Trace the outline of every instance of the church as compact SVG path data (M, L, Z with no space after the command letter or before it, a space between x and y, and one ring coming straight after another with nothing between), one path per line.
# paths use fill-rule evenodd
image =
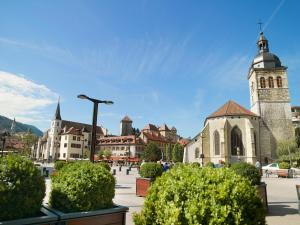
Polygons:
M198 162L202 164L209 162L216 164L225 163L232 163L242 161L253 163L257 160L264 163L271 162L277 158L276 150L278 141L290 139L294 137L294 129L292 123L292 111L291 107L287 74L287 67L282 65L279 57L269 51L269 42L261 31L257 44L258 52L250 66L247 78L249 82L250 98L250 111L232 100L230 100L206 118L202 131L195 136L186 146L184 150L184 162Z

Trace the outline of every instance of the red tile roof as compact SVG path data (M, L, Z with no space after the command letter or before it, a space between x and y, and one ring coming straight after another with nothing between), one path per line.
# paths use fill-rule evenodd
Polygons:
M145 130L158 131L158 129L155 125L151 124L148 124L142 129Z
M81 129L85 128L88 132L91 132L92 130L92 125L81 123L71 121L63 120L62 119L62 123L61 127L63 130L65 126L67 129L67 130L71 128L72 127L74 127L76 129ZM101 127L99 126L97 126L97 134L102 135L103 135L103 132Z
M166 131L170 131L170 129L166 126L168 125L164 124L158 128L160 129L158 130Z
M216 111L205 119L227 116L257 116L255 117L259 116L248 110L235 102L231 100L230 100L221 107Z
M143 132L143 135L147 137L148 140L163 142L167 142L167 139L161 135L160 134L156 134L152 133Z

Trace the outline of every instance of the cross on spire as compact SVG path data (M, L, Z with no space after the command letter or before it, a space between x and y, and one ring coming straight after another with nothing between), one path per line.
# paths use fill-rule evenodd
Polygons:
M260 31L261 33L262 31L262 24L263 24L259 19L259 22L257 24L259 25Z

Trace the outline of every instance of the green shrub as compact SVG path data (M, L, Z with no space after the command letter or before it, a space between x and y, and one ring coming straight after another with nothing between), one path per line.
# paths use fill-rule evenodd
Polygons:
M64 161L56 161L54 165L54 169L57 170L59 170L66 165L66 162Z
M11 155L0 159L0 221L15 219L34 216L38 213L41 207L43 199L45 195L45 181L37 167L29 160L19 156L15 155Z
M246 178L250 181L252 185L259 185L261 180L261 177L259 169L257 169L254 165L244 162L238 162L240 163L236 163L232 164L230 168L237 173L237 174Z
M66 212L87 211L113 207L112 199L113 199L115 192L115 180L112 174L105 168L89 162L76 162L65 166L54 176L52 176L52 189L49 201L51 207Z
M194 162L190 164L193 166L200 167L201 166L199 162Z
M101 166L108 170L109 172L111 169L111 168L109 164L105 162L100 162L95 165Z
M289 163L285 162L281 162L280 164L279 162L279 168L282 169L290 169L290 167Z
M214 168L215 167L213 162L208 162L205 164L205 168L206 167Z
M184 166L176 167L164 174L155 181L151 187L145 200L143 210L138 214L134 214L133 218L136 225L153 224L190 224L201 224L205 225L210 224L228 224L233 225L237 224L252 225L265 224L265 212L263 204L261 200L257 195L255 187L252 186L248 180L238 175L228 168L217 169L207 168L202 168L190 166Z
M148 178L155 178L161 175L163 171L162 166L160 164L152 162L148 162L150 163L144 163L141 167L140 169L140 173L141 177Z

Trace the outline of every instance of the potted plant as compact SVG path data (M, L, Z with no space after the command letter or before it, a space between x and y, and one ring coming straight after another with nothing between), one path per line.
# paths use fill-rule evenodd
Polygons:
M254 166L254 165L244 162L240 162L238 163L234 163L230 168L234 171L239 175L246 178L250 181L251 185L255 186L258 194L261 198L264 204L266 211L268 210L267 192L266 188L266 184L263 182L261 182L261 175L259 169Z
M60 224L66 224L70 225L75 224L91 224L95 225L118 224L122 225L125 224L128 208L123 206L114 205L112 200L115 194L115 179L108 169L103 166L103 164L95 164L88 162L77 162L63 166L56 174L51 177L52 185L49 201L49 209L60 217Z
M147 194L147 192L151 184L155 179L157 177L161 175L163 171L162 167L160 164L152 162L148 162L143 164L140 169L140 173L141 177L136 178L136 195L141 197L145 197Z
M10 155L0 159L0 225L10 225L40 224L56 224L58 217L43 207L42 206L43 199L45 195L45 181L37 167L28 159L15 155Z
M238 175L233 171L227 168L216 169L210 168L202 168L191 165L182 165L175 167L160 177L153 183L145 200L144 205L140 213L135 213L133 217L135 225L154 224L229 224L233 225L236 224L261 225L265 224L265 213L262 202L256 194L255 188L244 178Z

